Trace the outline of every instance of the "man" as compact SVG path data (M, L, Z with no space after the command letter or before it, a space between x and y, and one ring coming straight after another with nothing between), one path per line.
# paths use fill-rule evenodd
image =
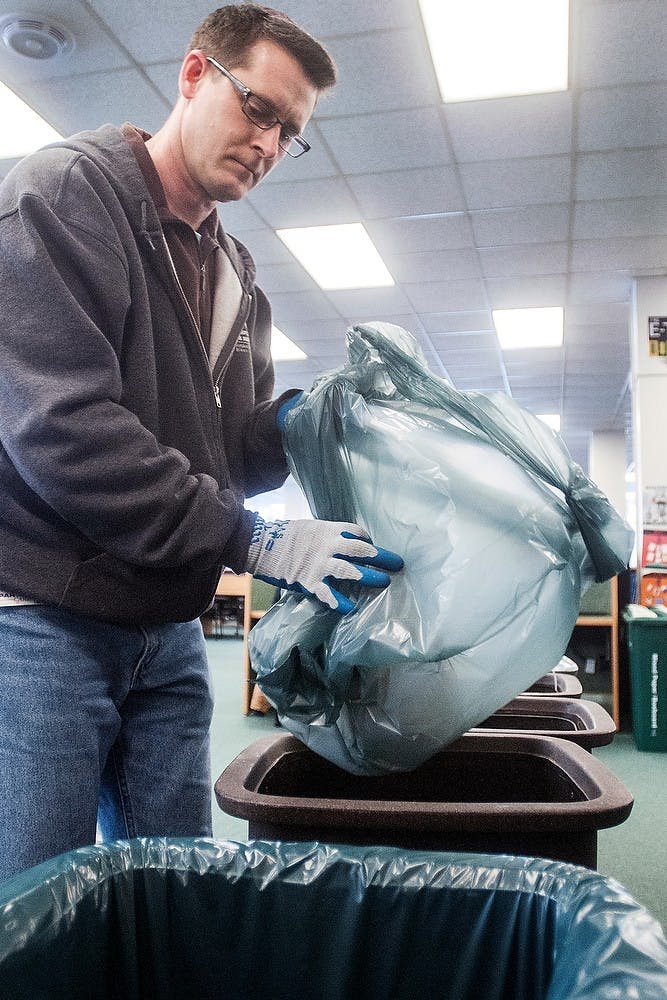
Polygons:
M342 578L385 587L402 560L373 546L357 525L308 521L268 524L243 506L245 497L279 486L288 474L279 429L300 394L295 390L271 401L270 307L257 285L249 252L219 227L215 203L240 199L286 156L308 150L302 135L320 93L335 83L334 65L320 45L281 13L250 4L219 8L196 31L180 69L178 101L163 127L152 137L127 124L81 134L27 157L0 186L0 281L4 318L0 341L0 769L0 878L95 838L96 820L105 839L149 834L206 835L211 831L208 743L211 704L205 648L198 616L210 605L223 565L311 593L334 609L352 610L352 602L330 584Z

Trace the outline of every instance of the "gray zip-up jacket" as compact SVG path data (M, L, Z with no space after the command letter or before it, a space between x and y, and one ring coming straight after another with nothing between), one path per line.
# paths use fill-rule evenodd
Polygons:
M273 372L270 354L270 311L266 299L254 283L254 267L247 250L220 231L219 237L239 275L243 291L241 309L212 374L203 344L175 272L155 209L136 159L119 129L107 125L40 151L18 164L0 188L0 590L117 623L146 624L194 619L209 606L223 565L243 571L255 517L243 508L244 497L280 486L288 472L275 420L276 410L287 394L272 402Z

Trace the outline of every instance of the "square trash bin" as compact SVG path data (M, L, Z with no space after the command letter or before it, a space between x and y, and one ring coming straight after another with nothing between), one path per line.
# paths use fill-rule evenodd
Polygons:
M660 605L649 608L637 605L630 605L623 610L623 618L627 627L627 640L629 652L632 724L635 744L640 751L667 751L667 610Z
M514 735L520 733L557 737L572 741L588 750L611 743L617 730L610 715L599 703L588 700L559 697L533 697L526 695L514 699L470 731Z
M524 693L536 697L559 697L580 698L583 692L582 684L577 677L571 674L552 671L546 674L529 687Z
M336 848L324 845L148 838L79 849L30 870L0 886L0 992L4 1000L218 1000L412 1000L416 997L474 1000L610 1000L611 996L661 1000L667 995L667 945L656 921L618 884L584 868L530 858L407 852L386 848Z
M597 830L624 822L634 802L626 786L603 764L573 742L545 736L468 733L415 770L374 777L352 775L312 752L295 737L283 735L261 739L242 752L221 774L214 786L218 804L224 812L248 820L249 836L279 840L318 840L331 843L379 844L422 849L495 852L541 856L593 867L597 864Z

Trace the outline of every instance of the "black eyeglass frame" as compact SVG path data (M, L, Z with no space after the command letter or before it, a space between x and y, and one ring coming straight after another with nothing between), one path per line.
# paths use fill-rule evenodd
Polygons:
M278 143L280 148L288 155L293 158L297 158L310 150L312 146L299 134L289 135L286 139L282 139L282 133L286 126L275 114L273 108L264 100L252 91L212 57L206 56L207 61L222 73L235 87L242 97L241 108L246 117L257 127L263 130L268 130L278 124L281 128L281 136ZM247 104L250 98L267 109L267 117L273 116L273 120L267 124L263 124L257 121L248 111ZM299 148L298 152L293 152L287 147L294 142Z

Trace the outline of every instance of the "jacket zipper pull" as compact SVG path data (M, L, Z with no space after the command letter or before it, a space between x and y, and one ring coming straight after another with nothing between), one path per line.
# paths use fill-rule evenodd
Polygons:
M218 384L214 382L214 390L216 405L218 409L221 409L221 402L220 389Z

